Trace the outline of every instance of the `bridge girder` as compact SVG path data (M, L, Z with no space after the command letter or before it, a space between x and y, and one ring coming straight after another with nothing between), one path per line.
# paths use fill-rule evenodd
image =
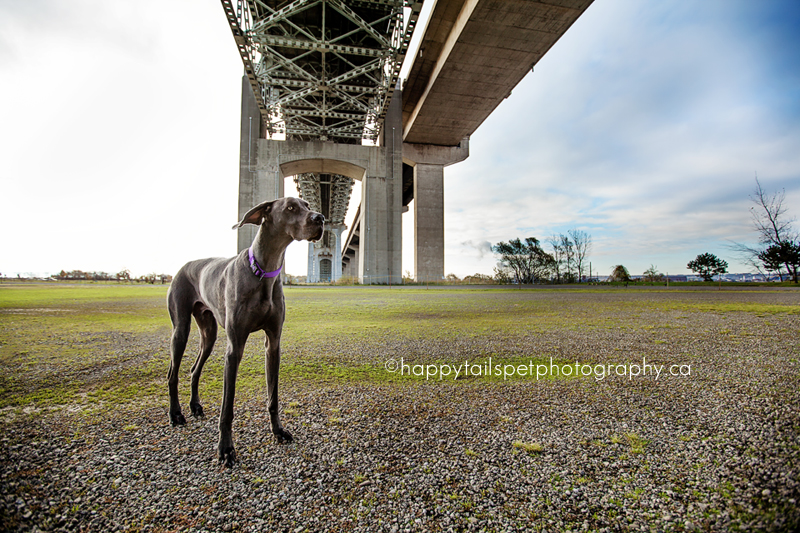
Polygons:
M260 111L266 138L285 133L287 140L330 140L347 144L360 144L362 139L376 141L422 6L422 1L398 0L221 0Z
M354 183L353 179L349 177L335 174L323 174L305 173L294 176L294 180L301 197L309 202L311 209L324 215L327 223L332 226L338 226L344 224L344 220L348 207Z

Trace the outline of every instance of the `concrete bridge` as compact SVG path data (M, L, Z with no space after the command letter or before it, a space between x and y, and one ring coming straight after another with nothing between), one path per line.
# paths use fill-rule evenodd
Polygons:
M423 2L407 0L238 0L221 0L245 68L242 87L239 215L259 202L284 196L284 179L293 177L302 196L329 221L322 242L309 245L309 281L331 281L343 276L357 277L361 283L400 283L402 275L401 215L414 199L415 276L418 281L441 280L444 275L444 167L465 160L469 154L469 137L586 9L593 0L424 0L434 4L424 26L417 27ZM347 235L344 220L354 180L362 181L360 206ZM247 248L254 235L253 227L239 229L238 249ZM406 57L413 32L424 32L414 57ZM398 78L403 61L414 61L405 80Z

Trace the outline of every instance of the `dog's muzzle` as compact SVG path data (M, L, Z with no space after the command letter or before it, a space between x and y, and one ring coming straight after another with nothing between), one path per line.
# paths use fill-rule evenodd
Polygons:
M314 213L309 217L309 221L312 226L317 226L316 230L308 240L312 242L317 242L322 238L324 231L324 216L319 213Z

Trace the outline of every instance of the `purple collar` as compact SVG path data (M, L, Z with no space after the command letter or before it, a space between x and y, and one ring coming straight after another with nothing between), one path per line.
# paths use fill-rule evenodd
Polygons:
M251 269L255 275L262 279L267 278L273 278L278 276L282 270L282 266L276 270L271 272L267 272L259 265L254 256L252 245L248 250L249 261Z

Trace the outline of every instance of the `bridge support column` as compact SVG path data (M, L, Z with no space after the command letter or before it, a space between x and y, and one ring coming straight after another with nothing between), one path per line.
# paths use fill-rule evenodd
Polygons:
M400 284L402 277L402 249L401 232L402 196L402 145L396 133L396 150L391 150L389 146L369 146L340 144L329 142L282 141L258 139L257 146L258 151L251 166L242 165L240 176L239 201L239 218L253 206L261 202L282 197L284 178L303 173L339 174L362 181L361 213L358 234L357 266L351 274L358 277L360 282L367 284L384 283ZM258 228L248 225L239 230L239 251L248 248ZM311 274L319 279L319 263L315 257ZM332 265L332 274L336 268Z
M457 147L451 147L403 143L403 160L414 167L414 202L415 276L417 281L438 281L444 279L444 167L465 160L469 155L469 139L465 137Z
M367 176L362 185L362 217L360 230L361 242L359 247L360 283L365 284L400 284L402 280L402 260L401 223L399 219L402 214L402 189L395 191L402 185L402 180L382 177L371 177Z
M440 281L444 276L444 214L443 165L419 164L414 167L414 258L415 276L417 281Z
M243 76L242 81L241 127L240 134L240 160L238 214L239 220L254 206L264 201L273 200L283 197L284 193L284 182L275 164L265 168L259 165L258 154L258 141L263 138L261 114L255 99L247 76ZM248 224L238 229L237 250L241 251L249 247L258 231L258 227Z
M344 226L342 225L332 229L331 232L334 238L333 259L331 278L334 283L342 277L342 247L341 236Z
M314 252L315 244L310 242L308 244L308 265L306 281L308 283L314 283L318 281L316 276L315 251Z
M396 89L388 109L382 129L380 151L386 169L384 176L367 176L362 183L361 221L359 254L360 282L364 284L402 284L402 170L403 158L402 127L402 90Z
M385 119L380 146L369 146L318 141L281 141L264 139L258 108L248 80L245 76L243 80L240 159L239 204L239 219L251 208L259 203L284 197L284 178L303 173L338 174L362 181L362 194L357 259L357 265L348 269L348 275L358 276L360 282L366 284L400 284L402 280L402 174L403 154L402 131L402 99L400 90L396 90ZM258 229L250 224L238 230L238 251L244 250L250 245ZM337 235L337 246L332 258L331 278L341 277L341 236ZM310 247L309 252L309 277L318 281L320 272L318 254Z

